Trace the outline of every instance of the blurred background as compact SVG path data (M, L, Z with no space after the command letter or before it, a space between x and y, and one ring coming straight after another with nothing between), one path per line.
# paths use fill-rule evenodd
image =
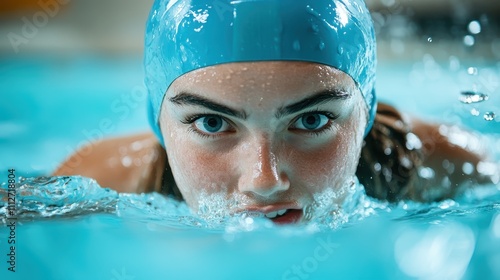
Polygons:
M144 27L153 0L1 0L0 8L0 169L17 168L27 176L49 173L67 156L80 146L107 136L114 136L149 130L146 115L142 62ZM366 0L372 14L377 34L379 59L377 87L380 96L394 104L404 106L405 111L431 117L438 120L462 124L486 133L500 132L499 101L500 45L500 2L491 0ZM458 102L462 91L477 92L488 96L489 100L476 104L465 104ZM443 100L436 103L435 96L439 96Z

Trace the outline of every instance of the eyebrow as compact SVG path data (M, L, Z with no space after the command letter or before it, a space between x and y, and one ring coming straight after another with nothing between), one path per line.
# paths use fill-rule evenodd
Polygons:
M331 101L348 99L352 95L348 92L341 90L331 89L327 90L321 91L313 95L302 100L287 106L278 109L275 115L276 118L282 118L283 116L293 114L304 110L313 106L323 104Z
M181 93L169 99L173 103L180 106L185 105L191 105L204 107L211 110L228 115L245 120L247 117L247 113L244 111L240 111L233 109L200 96L190 93L185 92L181 92Z
M324 90L302 100L287 106L278 108L275 117L278 119L288 115L302 111L310 107L326 103L331 101L348 99L351 95L348 92L340 90ZM211 110L238 118L245 120L249 115L244 111L239 111L197 95L186 92L181 92L181 93L169 99L169 101L179 106L190 105L204 107Z

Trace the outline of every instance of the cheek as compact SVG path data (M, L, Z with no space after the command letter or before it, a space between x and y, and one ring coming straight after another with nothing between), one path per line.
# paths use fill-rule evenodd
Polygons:
M170 133L164 133L165 142L169 164L178 187L187 203L190 205L196 205L199 197L202 192L209 193L227 191L229 186L231 186L231 170L230 160L225 156L220 153L217 153L192 141L192 135L186 129L174 124L166 122L165 127Z
M294 167L295 179L301 181L303 185L314 192L323 190L328 187L340 188L349 178L355 175L362 145L363 134L362 125L360 125L356 116L346 122L340 125L336 136L331 140L320 147L293 153L291 161Z
M344 183L346 179L354 175L356 166L358 161L359 155L347 138L343 138L334 140L324 147L310 151L298 153L293 161L295 166L295 176L299 177L298 180L305 181L305 185L316 191L321 190L327 187L339 187Z

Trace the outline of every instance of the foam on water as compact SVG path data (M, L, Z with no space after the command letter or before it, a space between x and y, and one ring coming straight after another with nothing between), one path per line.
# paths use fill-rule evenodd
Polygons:
M146 222L159 221L190 227L224 230L227 226L234 232L236 224L242 225L242 230L248 231L247 224L254 224L253 228L266 228L277 227L260 213L250 212L233 213L232 209L244 204L244 198L234 197L228 200L225 195L218 193L205 196L200 201L200 208L197 214L193 213L185 203L157 193L141 194L118 193L108 188L101 188L95 180L78 176L70 177L51 177L23 178L17 183L15 215L19 221L24 222L47 219L72 217L100 213L105 213ZM475 187L468 190L457 200L448 200L427 204L410 201L404 201L397 204L391 204L368 197L365 193L363 186L354 178L345 183L341 190L335 191L328 189L314 195L314 201L305 211L305 223L297 228L304 226L310 231L314 229L319 230L338 229L349 223L355 223L372 215L402 211L406 212L404 216L392 217L397 220L406 220L458 214L464 215L477 208L481 202L495 201L500 195L500 186ZM1 201L0 207L1 223L6 225L8 216L7 185L3 183L0 189ZM486 206L492 209L500 208L500 202ZM341 197L345 198L341 204L337 202Z
M20 182L16 184L16 218L23 222L61 217L73 217L96 213L104 213L146 221L162 221L170 223L179 223L184 226L235 231L241 230L248 231L251 223L250 229L275 227L273 223L261 213L245 211L238 213L232 212L242 206L246 205L244 196L236 195L229 198L223 193L208 194L202 195L199 201L199 209L195 215L186 204L157 193L143 194L133 194L119 193L107 188L101 188L95 180L78 176L70 177L51 177L21 178ZM314 195L314 202L305 209L305 219L309 230L330 229L337 229L349 222L358 221L375 213L377 209L387 208L387 204L377 202L366 196L363 186L354 178L349 180L338 190L327 189ZM8 192L6 184L3 184L0 193L3 203L0 208L1 220L3 224L7 224L8 203L7 202ZM242 226L239 230L237 225Z
M364 186L362 186L358 181L356 177L350 179L337 190L329 188L313 195L314 202L304 209L304 221L307 221L307 226L309 230L330 229L338 229L350 221L358 221L374 213L377 209L386 207L385 203L379 203L365 195ZM250 223L254 229L258 224L264 227L269 227L272 223L260 213L245 211L237 213L232 212L235 209L240 209L247 205L246 197L242 195L232 195L229 197L223 193L218 193L210 194L202 193L198 202L199 208L197 215L204 221L208 227L218 227L229 224L233 227L236 224L241 224L245 228Z

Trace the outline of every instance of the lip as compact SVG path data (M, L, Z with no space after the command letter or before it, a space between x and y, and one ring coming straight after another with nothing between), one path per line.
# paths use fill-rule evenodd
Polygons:
M236 211L236 213L247 212L245 211L252 212L259 212L265 214L282 210L288 210L283 216L278 216L275 218L269 219L276 224L291 224L299 222L302 218L303 214L302 207L301 207L295 203L282 203L277 204L262 206L250 206L240 210Z

